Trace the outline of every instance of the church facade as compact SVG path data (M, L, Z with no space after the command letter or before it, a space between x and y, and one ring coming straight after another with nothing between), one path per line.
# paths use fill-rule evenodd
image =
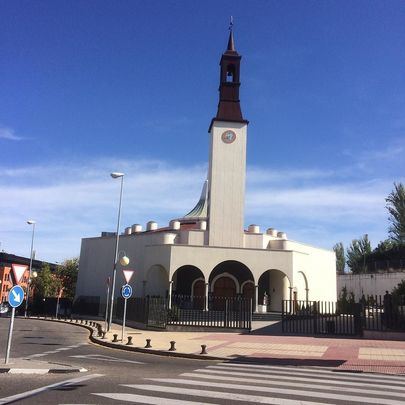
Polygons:
M130 259L129 269L134 269L135 273L131 281L135 296L159 296L168 297L170 307L173 294L181 294L193 297L205 297L204 304L208 310L208 296L227 297L241 296L252 299L253 311L281 311L282 299L299 300L336 300L336 265L334 252L314 247L287 239L287 234L270 227L262 231L258 225L251 225L245 230L244 222L246 155L248 121L243 118L239 98L241 57L235 49L233 35L231 30L227 47L220 60L220 77L218 110L209 127L209 168L200 199L195 207L186 216L171 220L167 227L159 228L155 221L148 222L144 231L139 223L126 227L124 233L120 236L119 251L124 252ZM101 302L105 302L106 280L112 273L116 234L102 234L102 237L86 238L82 240L76 297L100 297ZM118 267L117 286L125 283ZM114 293L119 296L119 287Z

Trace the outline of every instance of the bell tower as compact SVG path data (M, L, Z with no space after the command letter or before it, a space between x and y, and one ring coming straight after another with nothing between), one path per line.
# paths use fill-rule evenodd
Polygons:
M210 140L208 211L208 242L209 246L234 247L243 247L244 235L244 208L246 164L247 120L243 119L239 98L240 78L240 65L241 57L235 49L233 34L231 25L227 48L222 55L220 62L219 102L216 116L212 120L209 128Z

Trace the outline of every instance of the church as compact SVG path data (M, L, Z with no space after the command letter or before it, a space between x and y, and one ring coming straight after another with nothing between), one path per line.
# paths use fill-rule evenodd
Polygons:
M244 221L247 131L249 122L243 117L239 95L241 80L240 72L241 56L236 50L231 29L227 47L220 60L219 102L217 112L209 126L209 168L199 201L193 209L185 215L171 220L167 226L161 227L154 221L147 222L144 230L140 224L127 226L119 239L119 252L131 259L128 268L135 271L130 283L136 297L155 296L167 297L170 305L172 297L180 294L192 297L202 297L206 311L209 297L244 297L252 300L253 312L282 311L282 300L336 300L336 264L334 252L318 248L288 239L287 234L274 228L249 225L246 229ZM103 232L101 236L82 239L76 298L86 299L97 298L103 307L106 301L106 279L112 274L116 234ZM119 297L121 284L125 284L119 262L115 295Z

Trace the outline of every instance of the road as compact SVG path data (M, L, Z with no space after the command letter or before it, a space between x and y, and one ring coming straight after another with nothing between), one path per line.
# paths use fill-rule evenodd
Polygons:
M89 371L83 373L34 375L0 374L0 403L39 404L118 404L130 403L174 405L219 404L244 403L248 404L259 403L286 405L305 404L402 404L405 396L405 380L403 376L338 373L325 369L302 368L231 362L205 361L176 358L128 352L98 346L88 342L88 332L84 329L74 325L34 320L16 319L11 357L29 357L33 359L84 367ZM9 319L0 318L0 355L4 354Z

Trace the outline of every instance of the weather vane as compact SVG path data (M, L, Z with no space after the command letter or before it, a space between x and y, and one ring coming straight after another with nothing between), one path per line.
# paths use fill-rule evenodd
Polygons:
M233 16L230 16L229 30L232 31L233 27Z

